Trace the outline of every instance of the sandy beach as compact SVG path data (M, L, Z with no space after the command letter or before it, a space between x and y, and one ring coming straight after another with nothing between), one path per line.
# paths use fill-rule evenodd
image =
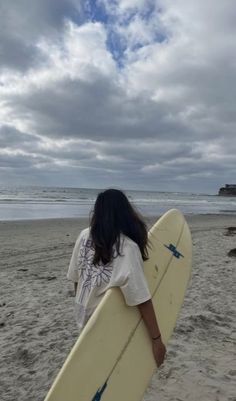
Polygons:
M77 337L77 333L73 315L73 299L72 284L66 280L67 269L75 241L80 231L88 225L88 219L52 219L47 220L0 222L0 345L1 353L0 376L0 401L42 401ZM164 365L155 373L142 401L218 401L236 401L236 321L235 317L236 309L235 285L236 257L227 254L236 247L236 230L227 228L236 226L236 215L195 215L187 217L193 237L193 274L177 324L168 348L167 358ZM156 219L149 219L147 224L151 225Z

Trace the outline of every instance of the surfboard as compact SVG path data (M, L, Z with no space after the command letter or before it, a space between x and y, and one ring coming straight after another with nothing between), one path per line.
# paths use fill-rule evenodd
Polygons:
M140 401L156 368L156 364L152 352L151 342L146 328L137 307L129 307L125 303L122 293L119 288L113 288L108 290L83 330L62 367L44 401ZM177 319L191 275L192 255L192 244L190 231L187 222L180 211L173 209L163 215L150 230L148 235L150 244L148 261L144 262L144 271L150 290L155 311L162 336L163 342L167 345L175 326Z

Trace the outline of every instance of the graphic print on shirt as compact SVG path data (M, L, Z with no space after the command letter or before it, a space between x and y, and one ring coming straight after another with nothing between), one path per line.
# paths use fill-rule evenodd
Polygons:
M92 245L92 240L83 238L81 245L78 259L79 273L79 277L81 280L82 287L79 300L82 304L84 297L88 296L92 288L96 287L100 287L104 283L109 283L112 273L111 264L104 265L100 262L96 265L93 264L94 252Z

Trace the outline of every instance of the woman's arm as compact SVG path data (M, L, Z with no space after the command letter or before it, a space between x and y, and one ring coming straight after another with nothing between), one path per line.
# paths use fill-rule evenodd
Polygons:
M138 305L137 306L143 319L148 331L150 337L152 341L152 345L154 357L156 361L158 367L163 363L166 352L166 350L165 346L162 342L160 330L158 324L153 306L152 302L153 301L149 300L145 302Z
M151 338L152 339L157 337L161 334L159 329L155 313L151 299L147 301L138 305L137 305L142 317L144 321L148 331Z

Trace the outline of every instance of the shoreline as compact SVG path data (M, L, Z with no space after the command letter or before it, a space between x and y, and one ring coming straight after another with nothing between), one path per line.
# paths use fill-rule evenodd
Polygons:
M49 221L47 222L54 221L66 221L77 220L78 222L82 220L89 220L89 216L82 216L78 217L48 217L44 218L22 219L0 219L0 224L5 223L18 223L16 222L23 223L30 222ZM236 218L236 210L234 211L229 211L222 213L184 213L179 209L186 219L189 218L194 218L195 216L206 217L229 217ZM157 214L149 215L141 214L141 216L145 219L157 219L161 217L164 213L162 214ZM172 209L171 208L167 210L165 211L167 212Z
M8 231L10 236L12 230L19 234L21 230L26 230L26 233L30 231L32 236L39 237L40 232L41 233L49 231L47 237L50 242L50 234L55 238L55 233L59 230L60 235L58 237L63 238L62 226L67 233L71 230L70 236L75 241L80 231L89 226L89 217L73 218L58 218L34 219L12 220L0 221L0 241L7 235ZM236 226L236 214L185 214L184 216L190 227L191 232L217 229L223 229L233 225ZM142 216L147 226L148 230L162 215L157 216ZM38 231L38 235L34 233Z

